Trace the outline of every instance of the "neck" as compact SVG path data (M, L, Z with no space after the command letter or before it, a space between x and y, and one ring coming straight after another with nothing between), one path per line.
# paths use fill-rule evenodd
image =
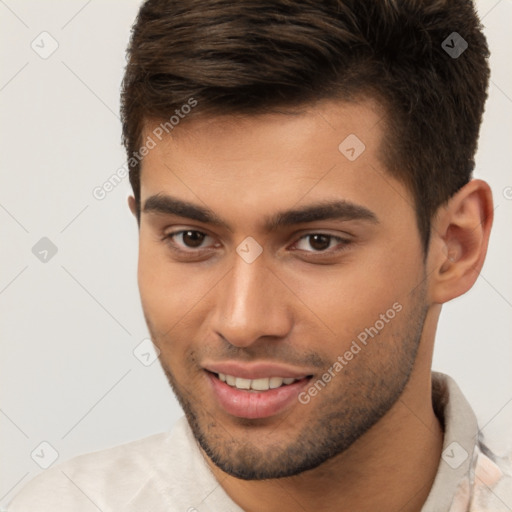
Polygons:
M203 454L215 476L228 495L246 512L295 512L299 510L345 511L366 510L417 512L421 510L434 481L442 451L443 437L442 428L432 408L430 369L426 375L413 371L410 380L400 398L384 417L342 454L337 455L318 467L293 477L259 481L244 481L228 475L213 464L207 456Z

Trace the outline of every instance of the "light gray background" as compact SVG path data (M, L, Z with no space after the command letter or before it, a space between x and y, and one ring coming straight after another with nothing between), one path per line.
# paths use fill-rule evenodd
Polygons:
M0 373L1 395L0 504L4 504L51 459L52 450L40 443L46 441L60 454L57 463L78 454L122 443L170 428L181 413L157 362L145 367L132 352L148 336L140 306L136 281L137 228L125 202L130 190L127 178L100 202L91 194L126 162L120 142L119 91L130 28L140 4L138 0L69 1L0 0L1 65L0 69L1 147L0 221L2 228L0 272L1 344ZM511 144L512 124L512 35L512 0L483 0L477 2L492 53L492 81L478 151L476 176L486 179L494 190L496 220L486 264L473 290L444 307L438 333L433 368L453 375L474 407L485 434L496 439L492 444L499 452L509 446L512 418L512 232L511 225L512 201ZM47 237L59 248L57 254L44 264L31 251L40 238ZM30 47L33 40L42 52L51 48L51 41L40 33L46 30L60 47L45 60Z

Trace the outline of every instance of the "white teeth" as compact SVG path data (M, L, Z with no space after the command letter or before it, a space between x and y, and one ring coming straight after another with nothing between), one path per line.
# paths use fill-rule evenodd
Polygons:
M283 383L283 379L279 377L273 377L269 379L269 387L272 389L280 387Z
M221 381L225 382L230 386L238 389L245 390L266 391L270 389L274 389L284 385L288 385L300 379L291 378L273 377L269 378L247 379L219 373L218 376Z
M239 389L250 389L251 387L251 381L250 379L238 378L237 376L235 383L235 387L236 387Z
M261 378L259 379L253 379L251 382L251 389L255 390L262 391L268 390L270 386L269 383L270 379L266 378Z

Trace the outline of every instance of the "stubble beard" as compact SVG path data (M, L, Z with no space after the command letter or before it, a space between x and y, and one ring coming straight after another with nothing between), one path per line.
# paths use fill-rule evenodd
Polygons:
M293 423L300 426L293 431L289 430L280 435L279 424L271 426L269 435L264 427L261 431L262 420L235 418L236 429L230 429L228 424L207 411L200 398L177 382L174 374L161 358L160 362L166 376L184 412L193 434L198 444L216 466L229 475L246 480L258 480L291 477L315 468L332 458L344 452L373 426L388 412L401 396L413 370L427 312L423 287L416 296L411 297L415 302L401 328L394 332L392 336L394 351L388 350L384 359L372 360L364 357L366 351L370 354L370 347L365 347L341 373L330 386L337 386L329 393L324 390L307 405L299 404L293 408L304 407L298 418L308 418ZM314 407L308 415L308 406ZM240 436L241 427L246 433Z

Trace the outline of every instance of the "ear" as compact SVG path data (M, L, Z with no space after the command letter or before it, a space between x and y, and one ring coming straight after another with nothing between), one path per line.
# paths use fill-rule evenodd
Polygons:
M432 303L442 304L467 292L474 284L481 270L485 259L494 214L492 195L489 185L482 180L472 180L458 191L444 206L440 207L433 220L427 263L427 267L429 275L429 294Z
M135 200L134 196L129 196L128 199L128 205L132 214L134 215L138 222L139 218L137 208L136 200Z

